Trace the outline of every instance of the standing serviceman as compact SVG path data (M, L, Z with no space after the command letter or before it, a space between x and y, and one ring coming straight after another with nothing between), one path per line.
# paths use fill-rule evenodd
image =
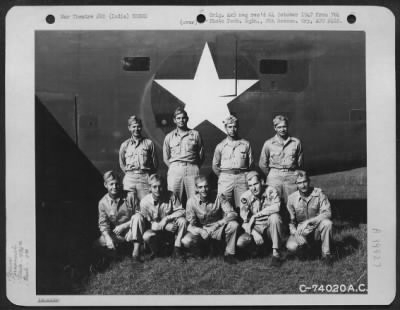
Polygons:
M154 143L150 140L145 138L141 135L142 129L142 121L138 117L133 115L128 120L128 128L131 133L131 137L122 143L119 152L119 160L120 166L125 175L123 181L124 190L129 191L136 191L140 200L149 193L149 185L148 180L149 176L157 170L158 164Z
M240 138L238 134L239 124L238 119L231 114L224 122L227 135L227 138L217 145L214 154L212 166L213 171L218 177L218 194L224 194L226 198L234 202L237 209L240 203L240 196L247 190L246 173L253 167L254 163L253 156L250 144L247 140Z
M268 185L273 186L278 190L278 193L285 203L287 202L287 197L297 189L295 182L296 180L295 170L303 166L303 150L299 138L291 137L288 132L288 118L279 114L273 119L273 123L276 135L265 142L262 149L259 164L259 166L266 176L266 181Z
M202 139L198 131L188 128L187 125L189 119L187 113L183 108L179 107L174 111L174 122L177 128L166 135L163 146L163 159L165 163L169 168L167 181L169 190L176 194L182 202L183 191L185 188L186 196L188 198L195 194L195 177L199 175L199 169L204 160L204 149Z

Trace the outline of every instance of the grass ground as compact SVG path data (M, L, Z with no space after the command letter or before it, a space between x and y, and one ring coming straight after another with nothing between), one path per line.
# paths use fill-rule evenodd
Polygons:
M112 263L104 272L90 275L80 286L75 288L77 294L83 294L115 295L134 294L164 294L168 295L179 294L299 294L299 285L304 284L308 286L314 285L341 284L357 286L363 283L367 288L367 233L366 224L355 224L335 221L334 226L334 242L332 254L335 258L334 266L330 267L323 265L318 257L311 258L304 261L298 259L286 260L279 268L270 266L270 255L266 257L242 260L236 265L229 265L223 262L223 257L198 259L191 258L185 263L169 257L156 259L142 264L133 261L127 256L121 261ZM317 293L327 293L318 290Z

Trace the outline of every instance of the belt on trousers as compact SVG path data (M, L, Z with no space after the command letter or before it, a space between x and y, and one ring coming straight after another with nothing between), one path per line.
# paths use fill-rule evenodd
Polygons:
M126 173L135 174L149 174L149 171L138 169L136 170L132 170L126 171Z
M229 169L225 170L221 170L221 173L232 174L238 174L247 172L247 170L237 169Z
M175 161L170 164L175 164L183 166L192 165L197 165L194 163L182 161Z
M276 170L280 172L284 172L295 171L296 169L281 168L277 168L271 167L270 170Z

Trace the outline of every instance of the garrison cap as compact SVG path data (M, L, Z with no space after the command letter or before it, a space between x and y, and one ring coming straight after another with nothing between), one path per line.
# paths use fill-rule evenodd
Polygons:
M208 184L208 178L206 176L202 175L199 175L195 177L195 184L197 187L198 183L200 183L206 181L207 181Z
M234 123L238 124L238 120L235 116L231 115L227 117L223 122L223 123L225 126L229 124Z
M174 118L176 118L176 116L180 114L184 114L187 118L188 117L187 113L183 107L178 107L174 112Z
M305 178L306 180L310 180L310 179L306 171L300 170L296 170L295 175L296 173L296 183L297 181L297 180L301 178Z
M251 180L253 177L257 177L259 181L260 179L260 174L256 171L251 171L247 173L246 178L247 182Z
M135 115L133 115L129 117L128 121L128 125L130 125L134 123L138 123L138 124L142 125L142 122L140 118Z
M120 177L119 174L114 171L110 170L111 171L108 171L103 174L103 178L104 182L108 182L114 180L118 181L118 182L120 181Z
M166 185L166 181L165 180L160 174L155 173L151 175L150 174L148 182L150 186L153 182L159 182L164 186Z
M280 123L282 122L286 122L284 123L288 124L288 118L286 116L280 115L278 115L274 117L273 121L273 125L276 126Z

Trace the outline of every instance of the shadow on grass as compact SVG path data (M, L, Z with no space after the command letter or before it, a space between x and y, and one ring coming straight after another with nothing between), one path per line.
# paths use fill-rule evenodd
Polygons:
M352 235L347 235L342 238L342 239L333 241L331 250L333 255L334 255L336 260L340 260L355 253L359 248L361 243L362 242Z
M335 222L341 223L347 227L345 228L352 227L357 227L361 224L367 224L367 200L331 200L332 217Z
M349 232L344 232L333 236L335 237L333 239L331 242L331 253L335 261L340 261L349 256L353 255L357 251L358 251L361 245L362 241L362 237L354 235ZM315 241L311 246L309 255L305 255L311 260L316 260L321 258L321 241Z

